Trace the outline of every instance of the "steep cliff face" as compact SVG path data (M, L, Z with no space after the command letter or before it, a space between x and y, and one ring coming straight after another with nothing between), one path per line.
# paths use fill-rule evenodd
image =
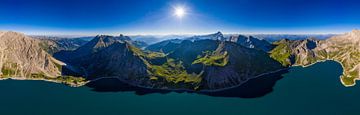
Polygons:
M61 66L63 63L55 59L49 54L41 48L39 44L42 43L38 40L34 39L19 33L13 32L0 32L0 59L1 77L23 77L25 78L34 76L35 77L40 74L48 77L55 78L61 75Z
M273 43L278 46L276 47L271 51L270 52L270 56L282 63L284 66L295 65L303 65L305 66L316 62L318 58L322 59L327 58L323 56L314 52L315 49L320 41L312 38L311 39L299 40L292 40L284 39Z
M282 40L273 44L278 45L271 52L271 57L280 62L285 66L297 65L301 66L305 66L310 65L319 61L328 60L333 60L339 62L342 66L344 70L343 74L341 78L342 83L346 86L350 86L355 85L355 80L359 79L360 75L359 76L360 52L360 30L353 30L352 32L341 35L331 37L331 38L324 40L307 39L305 40Z

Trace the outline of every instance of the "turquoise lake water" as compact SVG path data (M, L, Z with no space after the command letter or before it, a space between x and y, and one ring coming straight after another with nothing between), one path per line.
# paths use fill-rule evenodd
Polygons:
M6 80L0 81L0 115L70 115L74 114L81 115L156 115L164 114L173 115L188 115L192 114L203 115L239 115L243 114L250 115L310 115L314 114L339 115L359 115L360 99L360 86L350 87L346 87L342 86L339 80L339 76L342 72L341 66L337 63L332 61L327 61L316 64L307 68L297 67L290 69L288 73L283 74L283 78L277 80L275 85L271 88L271 92L259 97L251 98L211 96L192 93L178 93L174 92L162 94L158 93L153 93L142 95L138 95L132 91L108 92L97 92L86 86L78 88L74 88L59 84L41 81L26 81ZM261 83L254 85L263 85Z

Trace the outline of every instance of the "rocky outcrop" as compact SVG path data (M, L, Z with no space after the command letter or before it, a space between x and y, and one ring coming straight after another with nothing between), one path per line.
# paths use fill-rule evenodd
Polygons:
M55 59L49 54L40 47L41 41L31 38L20 33L12 32L0 32L0 60L1 76L4 77L6 76L11 77L29 77L39 74L54 78L60 76L61 76L61 67L63 63Z
M41 45L42 41L38 39L34 39L23 34L15 32L0 32L0 66L1 70L0 75L0 79L10 79L33 80L42 80L66 84L72 86L79 86L83 85L88 82L81 78L82 77L64 76L62 75L62 71L65 64L52 57L49 53L45 51Z

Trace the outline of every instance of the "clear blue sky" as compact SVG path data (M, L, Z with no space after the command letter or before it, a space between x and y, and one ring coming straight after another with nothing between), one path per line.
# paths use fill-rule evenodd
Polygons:
M24 32L28 34L114 34L122 33L129 34L174 34L197 33L210 33L220 31L227 33L340 33L349 31L360 27L360 1L352 0L190 0L96 0L0 0L0 30L8 30ZM186 12L185 16L181 18L174 16L174 7L183 6Z

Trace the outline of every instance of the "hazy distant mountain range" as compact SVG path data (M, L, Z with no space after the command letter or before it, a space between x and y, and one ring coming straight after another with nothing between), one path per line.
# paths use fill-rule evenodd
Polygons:
M286 39L295 40L299 40L303 39L310 38L324 39L329 38L332 36L339 35L337 34L224 34L222 35L226 38L228 38L231 36L236 36L240 35L250 37L248 36L253 36L254 38L263 39L269 42L272 42L280 40L286 38ZM181 39L190 38L194 36L195 35L165 35L161 36L153 35L139 35L135 36L129 36L134 40L147 42L145 43L149 44L153 44L162 41L170 39Z
M264 39L270 42L279 41L277 40L286 39L284 38L291 40L300 40L310 38L322 39L326 39L336 35L339 35L337 34L250 34L247 36L252 36L257 38L260 39Z
M341 80L344 85L350 86L355 84L355 80L359 79L360 63L360 30L356 30L342 35L322 35L319 40L314 36L309 37L306 35L288 39L283 39L272 42L267 41L286 37L289 35L224 35L220 32L207 35L185 36L169 36L172 38L157 42L156 37L150 37L141 39L142 36L134 36L136 40L129 36L119 35L120 36L99 35L92 38L87 37L79 38L64 38L37 36L30 37L20 33L14 32L0 32L0 46L1 58L0 56L1 78L4 79L10 78L17 79L39 79L69 84L73 86L79 86L102 79L106 79L111 78L134 86L150 88L165 89L208 90L214 91L238 86L244 83L250 79L281 71L286 69L291 66L307 66L319 61L328 60L334 60L338 62L343 66L344 70Z

